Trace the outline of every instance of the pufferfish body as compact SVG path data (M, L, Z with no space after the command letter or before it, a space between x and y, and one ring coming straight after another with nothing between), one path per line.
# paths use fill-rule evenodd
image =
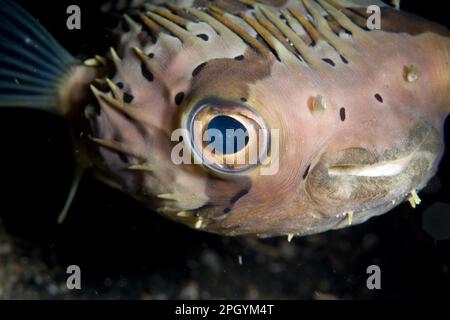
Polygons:
M447 29L416 16L394 9L376 0L223 0L136 1L123 17L118 41L105 56L97 55L83 62L76 60L21 8L9 0L1 0L0 16L5 23L1 26L0 106L39 108L60 115L70 127L77 152L78 169L63 215L67 212L81 174L88 169L105 182L129 194L157 213L193 228L224 235L290 236L312 234L360 223L386 212L406 200L415 205L421 201L416 194L436 172L443 153L443 124L450 110L450 34ZM224 151L210 146L212 142L228 143L228 133L211 139L209 132L218 133L235 128L246 134L242 147ZM381 20L381 28L372 30L368 24L374 4Z

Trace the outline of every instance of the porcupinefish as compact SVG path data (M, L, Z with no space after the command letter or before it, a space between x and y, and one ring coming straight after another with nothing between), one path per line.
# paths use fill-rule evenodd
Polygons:
M436 172L444 150L443 126L450 109L450 33L446 28L391 7L377 0L217 0L139 1L123 15L117 44L108 51L85 61L79 61L62 48L32 17L11 0L0 0L0 106L5 107L26 107L56 113L69 125L76 150L78 168L63 215L67 212L82 173L88 170L107 183L127 193L161 215L196 229L226 235L288 236L312 234L360 223L386 212L406 200L414 206L421 202L417 194ZM244 132L245 139L239 148L219 150L206 142L229 142L229 129ZM368 28L368 5L376 5L380 10L381 28ZM225 135L204 140L211 130Z

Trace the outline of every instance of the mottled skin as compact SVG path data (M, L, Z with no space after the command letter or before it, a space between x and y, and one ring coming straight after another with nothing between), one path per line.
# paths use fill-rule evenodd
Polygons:
M123 90L110 85L117 101L123 101L124 91L133 97L118 107L95 91L101 108L100 116L88 109L92 135L102 139L99 143L110 142L108 147L98 146L85 137L78 141L80 149L88 145L90 161L82 161L85 167L93 166L102 177L168 218L202 230L227 235L305 235L363 222L372 216L384 213L405 200L413 190L420 190L435 173L444 148L442 138L443 123L450 110L450 38L447 30L417 17L386 7L382 10L382 30L368 31L362 23L367 5L378 1L328 1L350 17L342 19L323 1L260 1L277 5L265 7L279 17L281 8L294 8L304 17L309 13L314 35L307 31L291 16L290 25L296 37L307 49L281 45L285 38L271 48L260 37L256 40L257 32L236 15L242 14L254 18L260 7L244 5L237 1L214 1L215 5L235 16L210 7L208 18L223 16L241 26L255 42L249 41L242 32L229 29L215 20L220 30L215 29L200 16L178 9L208 5L212 2L199 1L173 1L172 12L182 18L175 30L156 14L147 16L147 27L132 29L121 37L113 84L123 83ZM201 165L174 165L170 156L174 143L169 140L173 130L183 126L183 121L201 100L211 98L225 102L235 110L250 108L263 118L270 129L280 129L279 172L265 176L256 168L243 173L226 175L208 170ZM400 172L375 176L354 175L355 170L400 162ZM326 108L316 102L319 95L326 101ZM193 76L193 69L206 62L203 68ZM327 16L328 23L320 27L321 16ZM137 22L144 23L131 11L130 16ZM274 23L274 37L282 32ZM147 57L139 58L140 49Z

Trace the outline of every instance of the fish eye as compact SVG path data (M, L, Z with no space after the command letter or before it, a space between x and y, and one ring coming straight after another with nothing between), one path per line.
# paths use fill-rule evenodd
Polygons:
M224 174L242 173L251 169L259 165L265 156L269 147L270 139L269 132L265 123L261 116L249 106L238 103L218 101L210 101L201 103L194 107L187 118L186 127L188 130L190 145L194 156L198 160L207 168L215 173Z

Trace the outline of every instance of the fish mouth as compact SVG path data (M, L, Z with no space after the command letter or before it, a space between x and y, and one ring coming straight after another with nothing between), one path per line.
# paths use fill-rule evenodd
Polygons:
M393 177L398 175L405 171L409 166L412 159L412 155L408 155L410 156L402 157L397 159L386 161L377 162L372 164L341 164L333 165L328 168L328 175L332 177L345 176L364 177L368 178L385 177Z
M337 223L336 228L340 228L342 224L346 225L362 223L372 217L385 213L397 205L423 188L434 172L436 161L439 155L438 148L438 142L437 137L420 143L414 144L416 148L391 149L381 154L373 149L359 148L349 148L327 157L323 161L310 177L310 181L307 185L307 191L323 213ZM419 203L415 202L410 205Z
M330 163L322 169L328 179L321 196L321 201L328 201L332 210L328 211L333 220L334 229L339 229L349 225L362 223L372 217L385 213L400 203L420 184L421 178L415 179L416 173L414 169L417 164L417 155L413 152L396 158L380 159L366 149L357 151L362 158L343 159ZM355 155L353 149L350 154Z
M305 189L318 211L325 216L340 220L342 214L351 212L353 225L362 222L373 216L386 212L407 198L411 192L422 189L434 172L438 151L438 136L426 140L418 139L409 145L382 151L370 148L354 147L345 149L324 155L311 171Z

